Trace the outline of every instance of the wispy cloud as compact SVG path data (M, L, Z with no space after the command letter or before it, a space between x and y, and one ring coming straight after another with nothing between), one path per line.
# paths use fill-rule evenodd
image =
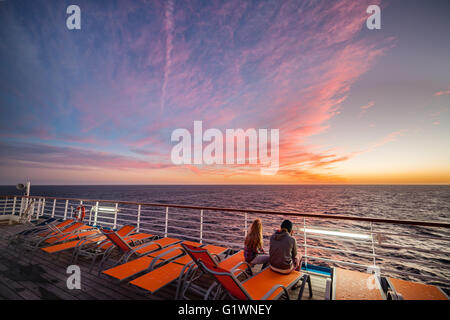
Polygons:
M173 18L174 4L173 0L169 0L166 2L165 15L164 27L166 34L166 48L165 59L164 74L164 78L162 87L161 102L161 113L164 109L166 96L167 87L169 79L169 75L172 62L172 56L171 58L173 48L173 44L174 20Z
M450 87L448 87L447 90L442 90L435 93L434 96L439 96L446 95L450 94Z

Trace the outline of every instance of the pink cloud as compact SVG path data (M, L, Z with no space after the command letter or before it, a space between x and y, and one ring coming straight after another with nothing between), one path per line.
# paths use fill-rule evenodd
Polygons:
M438 92L435 93L434 96L439 96L446 95L450 94L450 87L446 90L442 90Z
M360 107L360 109L365 110L366 110L373 107L375 104L373 101L370 101L369 103Z

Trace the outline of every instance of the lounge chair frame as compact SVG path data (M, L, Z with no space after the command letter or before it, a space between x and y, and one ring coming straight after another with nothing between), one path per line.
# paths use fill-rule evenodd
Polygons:
M273 298L275 300L280 298L284 294L289 301L290 298L288 290L293 287L297 285L301 280L302 283L299 291L298 298L299 301L302 298L305 285L308 284L309 289L309 293L310 299L313 295L310 277L308 274L303 274L298 277L295 282L294 280L290 285L286 286L279 284L274 285L270 290L265 293L261 300L265 300L269 298L275 291L281 288L283 290ZM232 271L228 272L220 271L215 271L210 268L215 266L206 264L202 261L198 262L202 267L205 270L209 273L215 276L225 276L232 280L236 286L240 289L242 294L249 300L254 300L247 290L241 284L251 279L251 277L243 282L239 281ZM230 294L222 285L219 280L217 280L218 285L219 285L224 293L221 296L220 292L215 293L215 298L219 297L224 298L228 296L229 297L234 300L237 300L237 298ZM210 288L205 296L207 300L213 288L213 287ZM270 267L266 267L262 272L270 269ZM254 276L255 278L258 274Z

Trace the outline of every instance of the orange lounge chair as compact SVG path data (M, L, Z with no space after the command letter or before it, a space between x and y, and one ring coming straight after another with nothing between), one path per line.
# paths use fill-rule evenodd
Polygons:
M289 299L289 294L288 290L294 286L301 280L302 283L298 297L299 301L302 298L304 287L308 282L310 298L312 295L312 291L310 277L308 274L303 274L297 271L293 271L288 274L282 274L274 272L268 267L256 275L244 281L240 282L234 273L212 264L207 264L202 259L199 263L205 271L213 275L222 288L225 290L225 296L227 295L233 299L246 300L275 300L284 295ZM207 294L211 293L211 286ZM207 300L208 295L204 296Z
M98 230L90 230L85 232L78 234L79 239L61 243L41 248L41 250L51 254L58 253L68 250L76 248L81 242L97 242L100 240L104 240L105 238L102 233Z
M67 242L75 239L79 240L86 237L90 237L96 229L93 227L85 225L81 222L75 222L61 232L57 232L56 234L52 233L46 236L41 238L41 239L34 243L27 244L27 246L31 248L30 260L30 264L34 256L35 251L43 245L48 244L58 244Z
M16 242L25 246L32 247L36 242L40 242L44 238L53 235L61 234L75 222L73 219L69 219L55 224L52 223L44 226L32 232L18 233L9 243Z
M388 292L388 299L399 300L448 300L448 296L439 288L435 286L393 278L386 278L387 281L390 288Z
M87 255L91 257L92 255L90 251L94 248L95 249L102 250L104 251L113 245L102 233L100 238L95 237L95 241L83 241L77 242L76 249L74 253L73 262L76 263L77 258L80 253L85 253L82 251L87 251L90 253L81 255ZM135 227L130 225L124 225L116 232L122 237L126 237L130 235L135 229ZM137 234L133 241L136 239L142 240L150 237L154 237L152 235L144 234ZM93 246L89 245L93 244Z
M55 231L45 232L45 235L41 233L35 237L30 238L32 239L27 239L21 244L24 246L30 248L34 250L44 245L49 244L55 244L68 241L82 237L88 233L84 233L93 229L93 227L85 225L81 222L75 222L62 229L60 228L55 229Z
M75 220L73 219L68 219L56 224L49 224L45 229L38 233L38 234L40 237L44 237L49 235L52 234L56 234L60 232L62 232L67 228L74 223L75 223Z
M202 261L207 264L211 264L232 272L237 276L247 271L249 275L252 275L252 271L251 267L245 260L243 251L240 251L231 257L221 262L216 260L210 253L206 248L196 248L187 246L183 246L193 261L198 267L195 271L197 273L190 276L191 280L185 280L186 284L184 289L183 296L184 298L184 292L186 292L192 284L195 281L207 272L203 270L199 262ZM200 293L204 293L202 288L196 287L194 285L194 289ZM206 292L210 291L208 289Z
M183 296L189 286L186 286L187 280L193 273L196 269L190 255L184 255L166 264L155 269L153 269L151 265L148 270L152 270L129 283L144 290L150 294L154 294L155 292L178 279L178 283L176 292L175 299L180 299L180 296ZM181 244L181 247L177 247L176 249L184 253L186 252L186 247L202 249L217 256L226 252L228 249L220 246L208 245L201 247L186 241ZM223 263L227 263L228 266L234 262L238 263L239 255L236 255L233 259L229 258L231 261L224 260ZM154 258L153 265L155 264L157 258Z
M361 272L334 267L333 270L331 284L331 299L336 300L385 300L386 296L381 285L381 279L374 274ZM326 292L330 292L330 288L327 288Z
M40 233L44 233L46 230L49 231L51 225L59 225L63 223L59 220L55 218L44 218L41 222L36 224L31 227L26 228L12 235L7 236L2 239L7 239L7 247L13 243L21 239L28 238L32 238L38 234Z
M91 231L96 228L86 225L81 222L76 222L69 227L65 229L61 234L51 235L42 240L39 245L42 244L54 244L82 238L86 236L91 235Z
M106 238L100 230L96 229L89 229L88 231L76 234L69 237L70 238L81 238L79 239L66 242L41 248L44 251L51 254L75 248L79 246L83 243L96 243L101 242L99 245L104 243L100 240L105 240ZM123 227L119 230L117 232L123 236L125 236L131 232L136 228L128 225Z
M118 259L116 264L124 263L128 262L129 258L133 256L137 256L138 257L149 254L153 252L164 248L177 243L181 242L181 240L167 237L156 240L138 245L133 247L126 241L117 232L113 232L102 230L104 234L114 245L109 248L105 253L100 263L100 270L105 261L111 256L115 248L119 249L118 255Z
M55 225L61 222L57 219L53 217L45 217L42 219L37 219L39 220L29 222L30 225L25 228L21 228L21 231L11 235L6 235L6 237L1 237L2 240L5 239L9 241L20 236L25 236L35 234L41 231L43 231L49 228L49 225Z
M157 263L161 264L179 257L179 256L184 254L184 252L180 246L180 242L176 244L172 245L153 252L147 255L138 258L123 264L116 266L107 270L102 271L102 273L107 275L122 282L127 281L131 278L136 276L146 271L150 271L155 267ZM201 244L189 241L181 242L195 246L201 246Z
M76 243L75 249L73 253L72 260L72 264L76 264L78 260L79 256L91 258L91 265L89 271L90 272L94 265L97 258L104 255L108 254L110 250L114 249L114 245L102 232L100 236L96 236L85 239ZM155 236L150 234L144 233L132 233L135 231L135 227L130 225L125 225L115 232L129 245L136 245L148 240L152 240L155 239ZM104 232L110 232L103 229ZM100 264L101 266L102 260L101 259ZM102 270L99 268L99 272Z

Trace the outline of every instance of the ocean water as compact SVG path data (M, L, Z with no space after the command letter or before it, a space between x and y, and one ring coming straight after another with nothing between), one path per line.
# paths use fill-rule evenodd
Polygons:
M112 200L243 209L256 209L298 213L324 213L331 216L341 215L408 220L435 221L450 222L450 186L418 185L300 185L293 186L281 185L233 185L229 186L215 185L170 186L31 186L31 194L52 197ZM331 239L307 234L307 253L318 258L339 260L351 263L372 264L374 259L370 256L374 249L378 256L375 263L389 274L400 278L418 280L450 288L450 229L378 224L358 223L333 220L294 218L290 217L298 227L302 227L305 221L309 229L315 227L354 232L375 231L384 236L380 244L376 238L373 246L371 241L359 242L346 238ZM243 242L245 226L243 213L230 214L226 212L204 211L203 238L205 242L223 241L237 243ZM170 214L174 219L168 231L177 234L186 234L194 239L198 236L199 214L198 210L171 209ZM255 218L261 218L263 222L265 242L267 248L269 235L278 227L284 216L248 214L248 224ZM148 222L150 227L152 218L163 218L164 208L158 208L142 212L142 223ZM20 193L14 187L0 186L0 195L9 195ZM304 252L305 247L301 247L305 242L303 233L298 231L296 235L299 246L299 252ZM136 207L124 206L123 210L132 218L137 212ZM318 264L329 264L329 262L317 259L308 261ZM354 268L349 264L337 264L343 267ZM429 280L429 276L439 280Z

